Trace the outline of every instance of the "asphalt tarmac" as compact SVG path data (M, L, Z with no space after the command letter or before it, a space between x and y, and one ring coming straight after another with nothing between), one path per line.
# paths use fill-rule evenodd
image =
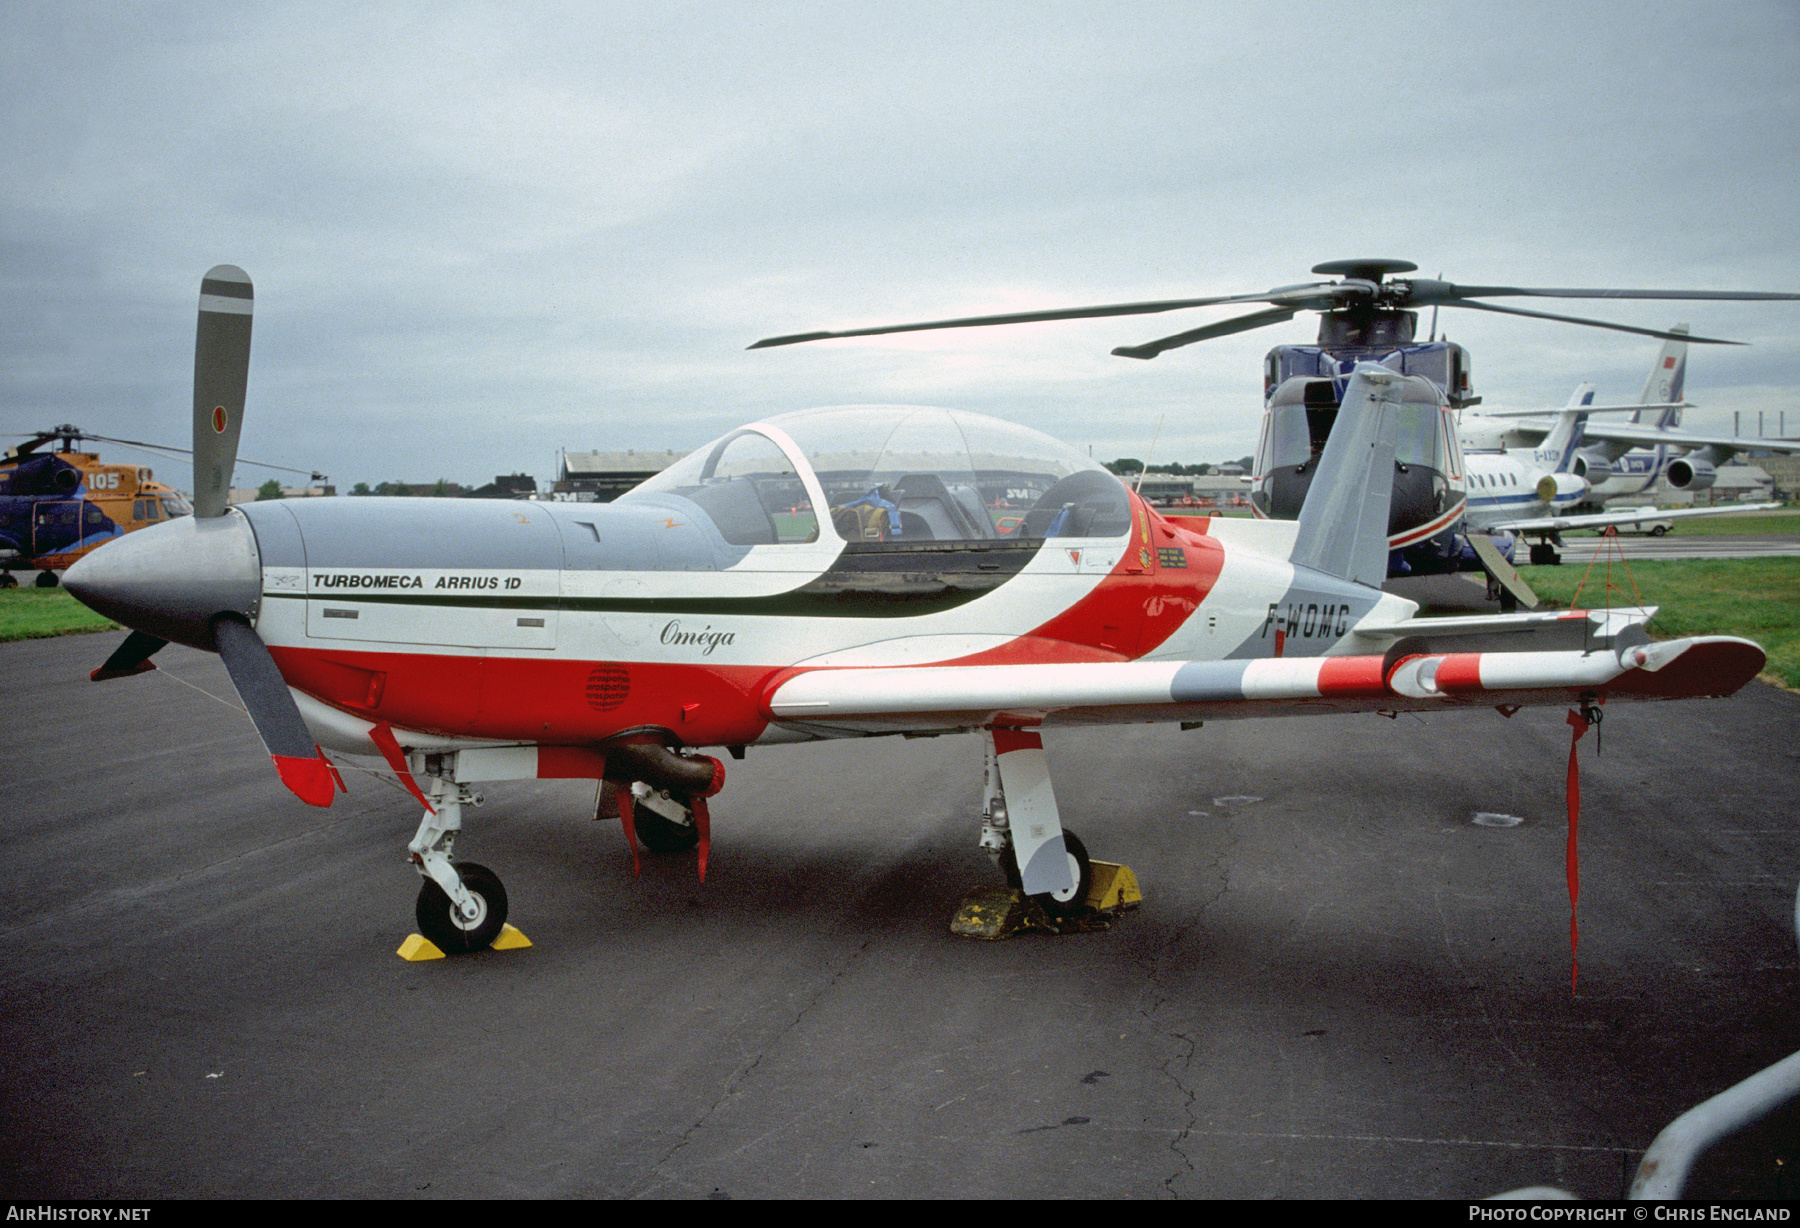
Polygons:
M750 751L715 802L713 867L701 887L689 859L651 860L637 881L617 826L593 823L591 784L497 783L457 849L501 874L531 949L414 965L398 960L418 883L403 854L418 815L394 785L358 771L332 810L310 810L282 791L215 657L170 647L157 673L98 686L84 680L119 635L1 645L0 881L4 889L0 1190L6 1198L365 1197L1479 1197L1534 1184L1617 1198L1658 1130L1692 1104L1800 1048L1794 918L1800 863L1800 697L1757 684L1727 702L1614 706L1582 743L1579 979L1572 993L1563 788L1570 732L1559 709L1386 720L1375 715L1063 733L1047 738L1065 818L1097 855L1135 869L1146 903L1107 932L984 943L950 936L946 924L965 893L996 880L975 842L982 766L978 739L878 740ZM1693 1196L1779 1197L1799 1193L1800 1110L1789 1108L1706 1157L1688 1187Z

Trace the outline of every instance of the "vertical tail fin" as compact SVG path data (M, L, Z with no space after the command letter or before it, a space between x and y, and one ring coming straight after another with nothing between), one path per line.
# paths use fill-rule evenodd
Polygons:
M1645 405L1672 405L1683 400L1688 342L1671 340L1665 343L1643 389L1639 402ZM1679 427L1681 409L1671 407L1654 414L1643 410L1633 415L1633 422L1665 429ZM1669 331L1685 334L1690 330L1686 323L1678 323Z
M1291 559L1294 564L1378 588L1386 578L1389 546L1388 527L1400 417L1406 408L1417 408L1430 384L1418 377L1406 377L1376 363L1356 363L1334 425L1301 509ZM1432 421L1436 423L1437 396L1434 390L1429 396Z
M1573 394L1568 405L1557 413L1555 423L1536 451L1537 460L1550 467L1550 473L1569 472L1576 452L1582 441L1582 429L1588 417L1584 406L1591 405L1593 397L1593 384L1582 384Z

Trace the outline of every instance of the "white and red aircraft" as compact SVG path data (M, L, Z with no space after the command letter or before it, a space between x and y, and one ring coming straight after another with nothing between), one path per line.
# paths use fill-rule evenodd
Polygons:
M1051 910L1078 910L1086 895L1088 855L1062 825L1039 732L1049 726L1182 721L1327 712L1429 710L1727 695L1753 678L1765 660L1755 643L1722 637L1650 643L1642 610L1421 619L1413 602L1382 593L1397 419L1419 380L1371 363L1358 366L1298 522L1165 519L1097 465L1046 436L1000 421L941 409L877 406L788 413L731 432L610 505L328 498L224 508L247 376L252 290L242 270L220 265L203 281L196 366L196 515L116 541L71 569L65 583L83 602L135 629L95 678L141 673L166 640L220 653L286 785L311 804L328 806L342 784L325 751L382 756L426 807L410 850L424 880L416 915L425 935L449 952L484 948L500 933L508 904L497 876L451 855L472 782L537 777L607 779L627 825L653 845L708 845L706 800L723 784L723 767L695 749L903 733L975 732L986 740L989 763L981 843Z

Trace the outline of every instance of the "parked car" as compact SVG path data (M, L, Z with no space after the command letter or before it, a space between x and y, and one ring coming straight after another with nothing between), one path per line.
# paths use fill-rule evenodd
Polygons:
M1602 535L1610 536L1621 534L1646 534L1657 537L1663 536L1674 528L1674 519L1655 519L1638 521L1634 523L1611 526L1602 531ZM1627 509L1627 514L1631 511L1650 512L1657 510L1653 505L1637 509Z

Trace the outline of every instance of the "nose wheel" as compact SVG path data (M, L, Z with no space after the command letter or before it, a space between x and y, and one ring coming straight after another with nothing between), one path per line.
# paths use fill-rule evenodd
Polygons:
M429 877L423 881L417 901L415 913L420 933L448 955L462 954L487 949L504 928L508 909L507 893L496 874L477 863L461 863L456 867L464 889L475 901L475 916L465 916L440 885Z

